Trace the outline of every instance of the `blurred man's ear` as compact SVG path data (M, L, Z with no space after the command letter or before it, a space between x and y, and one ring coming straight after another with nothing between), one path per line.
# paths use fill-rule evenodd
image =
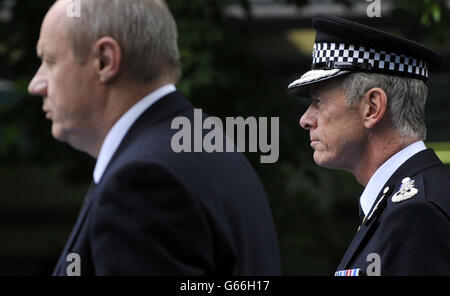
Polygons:
M102 84L110 81L117 77L120 71L121 64L122 58L122 52L120 47L117 41L110 37L103 37L97 41L94 46L94 52L95 64L99 77L99 79Z
M386 112L387 108L387 96L384 90L380 88L372 88L368 90L361 101L362 105L361 106L363 114L364 126L369 129L375 127L383 118Z

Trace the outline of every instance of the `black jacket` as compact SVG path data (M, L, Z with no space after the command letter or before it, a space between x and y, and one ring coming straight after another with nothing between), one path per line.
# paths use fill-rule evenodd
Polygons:
M175 153L171 148L171 138L178 130L170 129L173 117L184 116L193 123L193 107L178 91L161 99L141 115L128 132L108 165L100 182L89 192L77 222L55 269L54 275L66 275L68 253L77 253L81 259L81 275L260 275L279 275L281 271L277 238L268 202L260 181L249 163L241 153L217 152L209 153L205 152Z
M418 153L405 162L389 179L378 196L372 208L369 212L339 265L338 270L361 269L362 274L373 273L375 260L372 254L378 254L380 259L379 275L450 275L450 174L431 148ZM403 192L394 197L401 188L405 178L411 178L412 187L404 188ZM411 196L399 202L398 196Z

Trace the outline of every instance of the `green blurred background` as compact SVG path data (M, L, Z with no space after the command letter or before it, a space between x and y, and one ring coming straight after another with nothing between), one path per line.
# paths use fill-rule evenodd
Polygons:
M442 160L450 162L450 95L450 30L449 1L416 0L412 1L396 1L378 0L381 6L381 18L369 18L365 12L372 1L351 1L189 0L167 0L178 24L183 67L183 79L178 86L197 108L201 108L210 115L222 117L251 116L280 117L280 158L275 164L259 164L259 153L246 153L261 178L269 198L279 238L284 275L331 275L352 238L358 223L358 199L363 189L349 173L319 168L313 163L308 134L298 126L299 119L307 107L307 102L285 95L286 86L310 67L314 32L311 27L311 18L314 13L326 13L344 17L419 41L441 52L447 60L438 72L432 73L429 100L427 104L428 146L436 147ZM26 87L39 64L35 50L41 22L53 0L0 0L0 275L49 275L74 224L91 178L95 162L86 155L52 139L50 132L50 122L46 121L41 110L42 100L26 94Z

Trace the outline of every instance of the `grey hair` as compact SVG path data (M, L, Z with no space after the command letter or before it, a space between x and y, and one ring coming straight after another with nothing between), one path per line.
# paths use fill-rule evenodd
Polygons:
M417 138L421 140L426 140L425 107L428 90L427 85L421 80L413 78L394 76L374 73L356 72L343 76L341 83L341 88L347 97L349 105L355 106L367 91L374 87L378 87L384 90L388 99L388 113L393 129L403 136Z
M178 36L176 23L169 9L163 0L81 0L81 5L80 17L70 18L67 27L75 55L80 63L84 63L95 42L102 37L108 36L117 41L122 51L123 57L122 64L123 70L136 80L142 82L153 81L167 75L175 81L181 77L180 62L180 57L177 40Z

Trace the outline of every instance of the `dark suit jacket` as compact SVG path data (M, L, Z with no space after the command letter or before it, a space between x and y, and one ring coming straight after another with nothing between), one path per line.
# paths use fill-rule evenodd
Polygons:
M128 132L110 162L100 182L90 191L71 235L55 269L54 275L66 275L66 268L70 262L66 262L67 254L76 253L81 257L81 275L211 275L215 276L230 275L279 275L281 271L277 238L268 202L260 181L249 163L241 153L173 152L171 148L171 138L178 130L171 130L171 122L174 117L185 116L193 123L193 106L178 92L174 92L158 101L141 115Z
M390 186L391 190L387 192L374 212L375 205L383 195L382 189L367 218L373 210L372 218L363 223L339 265L338 270L353 269L361 268L362 273L366 273L368 266L372 270L374 259L366 259L370 253L377 253L381 258L380 275L450 275L450 174L431 148L418 153L405 162L388 180L383 188ZM402 180L407 177L414 179L414 186L417 190L416 194L410 198L399 202L393 202L392 197L401 188Z

